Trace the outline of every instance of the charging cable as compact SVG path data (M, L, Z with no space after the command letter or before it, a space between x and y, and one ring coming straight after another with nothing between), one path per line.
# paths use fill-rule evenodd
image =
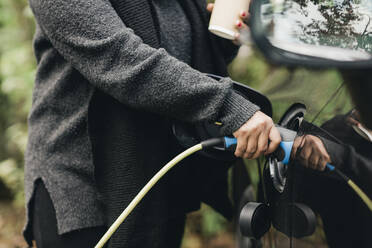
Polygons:
M359 186L354 183L351 179L339 170L332 165L331 164L327 164L326 167L327 167L329 171L333 171L339 175L339 177L343 179L353 190L363 201L367 206L370 210L372 213L372 203L371 199L367 196L363 190L361 190Z
M116 220L110 227L108 230L96 245L95 248L102 248L128 216L144 197L157 182L171 169L180 162L189 156L201 150L213 147L224 143L224 138L215 138L200 143L188 149L177 156L169 162L157 173L151 179L142 189L130 203Z
M293 145L293 141L295 137L296 132L281 127L277 127L280 133L282 138L282 142L280 143L279 148L270 156L277 158L278 161L286 165L290 164L290 157L292 150ZM358 185L354 183L351 179L339 170L334 166L328 163L326 166L330 172L334 172L347 183L366 205L372 213L372 201ZM228 138L228 142L225 142L225 147L229 148L230 150L235 149L237 142L236 138Z
M215 138L204 141L188 149L177 156L169 162L157 173L151 179L141 190L120 215L96 245L95 248L102 248L128 216L151 189L167 172L180 162L191 155L201 150L215 147L223 144L225 150L235 151L237 143L237 139L229 137L224 137L222 138ZM278 157L278 160L284 164L289 164L293 143L293 131L283 128L279 128L282 138L279 148L272 156ZM327 164L328 169L337 173L356 193L365 203L372 212L372 201L368 197L353 181L332 165Z

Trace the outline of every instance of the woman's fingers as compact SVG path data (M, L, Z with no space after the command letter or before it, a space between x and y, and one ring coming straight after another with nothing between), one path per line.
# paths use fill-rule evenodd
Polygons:
M315 170L324 171L326 167L327 163L331 163L330 157L321 139L315 136L311 135L305 135L307 136L297 137L294 142L292 152L291 154L292 158L298 159L304 167L310 168Z
M249 18L249 14L243 11L242 12L239 20L236 21L236 27L239 31L239 32L235 34L235 38L233 41L236 45L247 44L250 42L250 30L247 24L246 23Z
M248 22L250 15L248 11L242 10L239 15L239 19L236 22L236 28L241 31L239 32L244 32L249 33L249 29L247 24L246 23ZM243 42L240 41L241 37L240 33L236 33L235 36L234 41L233 39L234 44L239 45L241 45ZM214 8L214 4L213 3L209 3L208 5L207 3L207 10L210 14L212 12Z
M267 131L262 133L261 134L259 137L257 147L256 153L253 156L253 158L258 158L261 154L265 154L267 152L269 143L269 132Z
M207 10L208 12L212 12L214 7L214 4L213 3L209 3L207 6Z
M243 157L246 152L248 141L248 135L245 135L243 134L238 137L240 138L237 138L237 146L235 152L235 156L238 157Z
M323 157L321 157L318 163L318 165L317 170L322 171L324 171L326 168L326 166L328 162L326 160L325 161Z
M243 157L247 159L253 159L255 154L256 154L257 149L258 145L258 141L260 134L256 132L251 132L253 133L249 136L247 148Z
M292 149L291 154L291 158L294 159L296 158L298 154L297 153L301 148L301 143L303 143L303 138L305 137L301 136L299 136L295 138Z
M247 12L243 10L242 12L241 10L240 16L241 20L245 21L244 22L248 21L249 17L250 17L250 13Z
M249 31L249 28L247 24L240 20L238 20L237 19L236 24L237 29L241 30L245 30L248 29Z
M279 132L277 128L276 129L275 125L274 125L270 127L269 132L269 137L270 143L268 144L268 148L265 153L265 155L267 155L273 153L277 149L279 145L282 140Z
M319 160L320 162L321 156L317 153L318 152L314 150L316 149L312 149L312 152L309 158L309 160L308 164L309 168L313 169L314 170L318 170L319 164Z
M242 12L241 10L239 17L240 17L236 22L236 26L239 30L242 29L249 29L247 23L249 19L250 15L248 12L243 10Z
M331 163L331 159L323 143L319 138L315 137L316 139L316 146L318 149L318 154L320 154L320 158L317 165L317 169L321 171L324 171L326 167L327 163Z
M304 144L299 155L303 165L308 168L309 166L309 160L312 153L312 147L309 145L307 144L309 143L305 137Z
M238 157L242 157L250 159L256 158L264 154L268 145L269 140L271 141L270 145L274 152L281 140L280 135L273 122L272 119L260 111L258 111L244 124L235 132L233 134L236 139L237 137L238 143L237 148L234 154Z

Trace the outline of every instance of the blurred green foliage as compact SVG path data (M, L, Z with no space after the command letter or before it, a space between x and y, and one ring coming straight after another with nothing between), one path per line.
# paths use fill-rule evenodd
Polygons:
M15 197L17 203L22 204L23 200L23 155L25 150L27 138L27 114L31 105L31 94L35 72L35 62L32 50L32 37L34 30L34 21L26 0L1 0L0 3L0 179L12 193L11 197ZM5 192L4 189L0 189L0 193Z
M23 156L27 141L27 115L31 105L32 90L36 67L32 49L32 37L35 26L34 21L26 0L0 0L0 7L0 200L13 195L16 204L23 204ZM309 112L307 119L311 119L340 84L342 80L336 71L310 71L303 69L290 70L285 68L275 67L266 63L264 59L255 49L244 47L239 56L230 66L230 71L233 79L247 84L261 91L272 100L274 111L274 120L278 120L285 110L294 102L301 102L307 105ZM203 206L200 219L200 231L202 235L209 236L216 234L225 228L226 224L225 220L209 208ZM351 103L344 89L341 94L327 107L317 121L318 125L335 114L344 112L351 108ZM250 172L253 183L257 186L258 178L257 169L251 162L247 162L247 168Z

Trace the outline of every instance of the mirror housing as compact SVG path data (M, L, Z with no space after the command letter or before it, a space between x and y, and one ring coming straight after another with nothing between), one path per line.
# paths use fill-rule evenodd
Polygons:
M328 58L323 58L316 55L320 52L311 55L311 48L314 52L320 46L313 44L296 44L296 49L293 49L293 43L285 46L277 44L275 46L269 39L266 28L262 21L262 7L264 3L267 4L267 1L263 0L253 0L250 11L251 15L250 23L251 35L256 45L269 61L275 64L290 66L304 66L314 68L329 68L352 69L363 69L372 68L372 53L370 54L371 58L368 59L368 55L361 60L350 60L341 61ZM342 48L333 48L336 50L342 54ZM276 1L281 2L287 2L289 1L272 0L272 2Z
M251 15L250 20L250 24L251 36L257 47L268 60L270 63L291 67L296 67L300 66L314 69L339 68L347 85L352 98L357 108L360 112L363 123L366 127L372 130L372 114L370 109L372 105L372 78L368 75L372 74L372 59L365 59L350 61L344 61L309 55L308 49L307 52L301 53L301 49L296 50L286 47L273 45L268 37L267 32L262 21L262 5L272 1L283 2L290 2L295 0L253 0L251 6L250 11ZM313 44L304 44L307 48L311 47L315 48L319 45ZM366 0L369 5L368 11L372 11L372 4ZM372 16L365 29L366 31L368 26L371 29L368 25L372 25ZM370 43L367 39L367 45L372 47L372 37ZM372 36L372 31L368 33L368 35Z

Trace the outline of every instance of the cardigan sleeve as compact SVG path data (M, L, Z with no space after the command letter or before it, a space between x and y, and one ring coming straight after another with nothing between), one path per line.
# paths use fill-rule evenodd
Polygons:
M30 4L38 24L44 34L56 50L93 85L129 107L151 112L189 122L212 121L220 119L229 124L223 130L224 134L229 134L236 130L260 108L236 94L232 93L232 81L227 78L219 82L209 78L169 55L164 49L155 49L143 43L141 39L125 26L111 5L108 0L30 0Z

